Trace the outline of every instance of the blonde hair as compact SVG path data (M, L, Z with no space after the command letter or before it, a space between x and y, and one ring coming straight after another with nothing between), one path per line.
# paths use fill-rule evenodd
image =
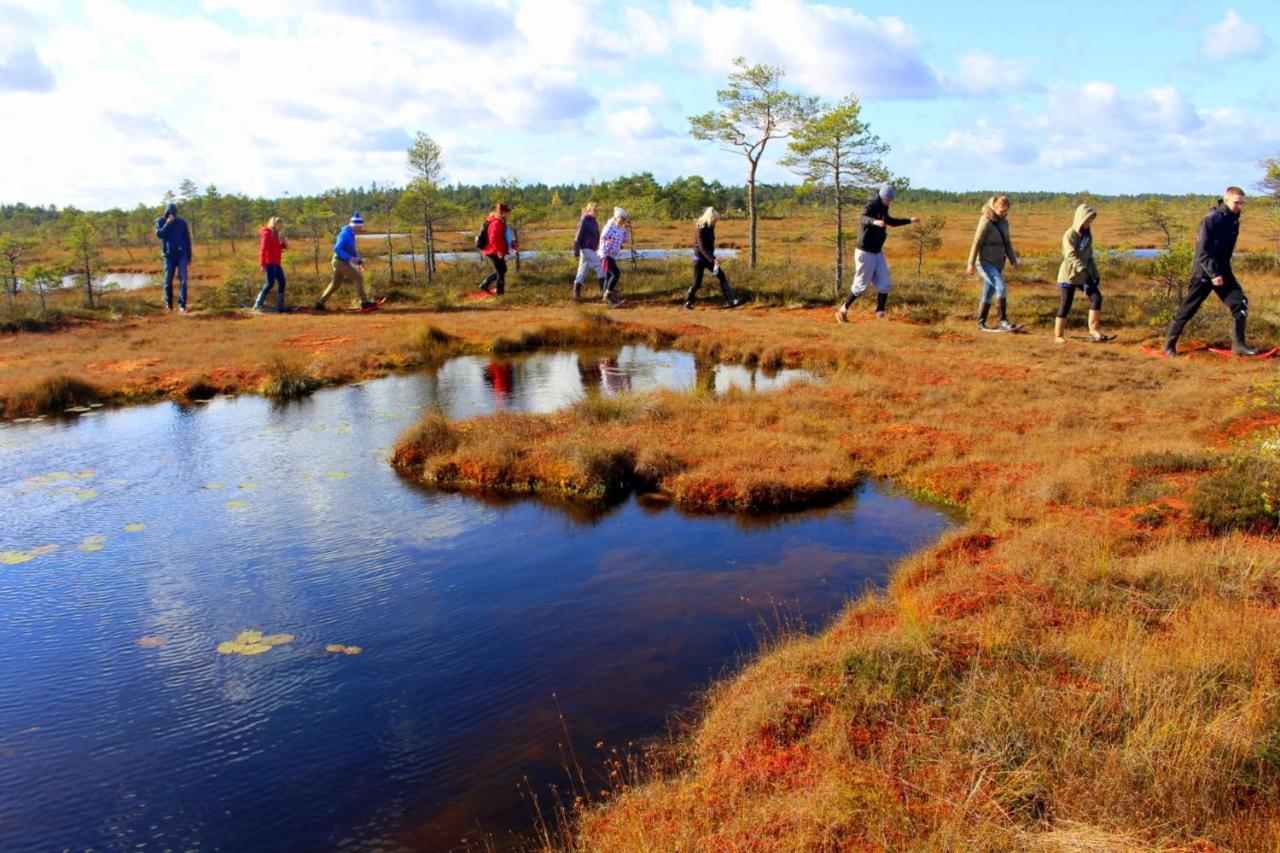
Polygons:
M697 227L707 227L714 224L720 218L718 213L714 208L709 206L705 210L697 221Z
M594 216L598 214L598 204L594 201L590 201L582 208L581 212L584 216L589 214Z
M264 226L274 231L278 231L284 225L284 220L279 216L270 216Z
M1002 201L1006 208L1006 217L1010 201L1007 195L992 195L983 206L983 213L990 219L1002 218L996 212L996 208Z

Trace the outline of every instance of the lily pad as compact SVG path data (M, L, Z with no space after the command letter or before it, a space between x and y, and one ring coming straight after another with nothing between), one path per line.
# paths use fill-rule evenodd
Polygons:
M217 644L217 652L221 654L233 654L238 652L242 645L233 641L225 641Z
M362 648L358 646L348 646L341 644L326 644L325 651L329 653L352 655L357 655L362 653Z
M242 631L235 639L235 642L243 644L252 644L260 642L264 636L261 631L253 630Z
M269 647L291 643L297 638L291 634L284 633L280 634L266 636L261 638L260 643Z
M33 556L42 556L53 552L57 550L59 546L52 544L48 544L46 545L38 546L27 551L27 553Z
M350 476L349 472L343 471L331 471L326 474L331 479L339 480L348 478Z
M77 490L74 494L77 501L85 501L92 500L98 497L98 492L91 489L85 489L81 490Z
M348 646L344 648L343 653L347 655L358 655L362 653L362 648L358 646Z
M246 656L252 656L264 653L270 651L272 646L260 643L258 644L250 644L243 646L238 653Z
M104 535L91 535L84 540L84 544L102 544L107 541L107 537Z
M35 557L28 552L15 550L7 550L5 551L0 551L0 564L5 565L15 565L31 561Z
M203 485L204 490L221 490L227 488L227 484L223 482L214 482Z
M86 538L77 549L84 552L95 552L103 550L103 544L107 541L107 537L100 535L95 535Z
M85 469L78 472L73 476L78 479L91 479L97 476L97 472L89 469Z
M146 524L139 522L135 522L124 525L123 531L133 533L142 531L146 529Z
M136 645L142 648L156 648L164 646L167 642L167 638L163 636L155 635L153 636L145 636L140 638L135 641Z
M238 488L242 490L254 490L258 488L258 484L254 482L248 482L239 484Z
M237 654L247 656L255 656L266 652L277 646L286 644L294 641L295 637L289 634L280 634L264 636L263 632L255 630L247 630L240 633L232 640L222 642L218 644L217 651L221 654Z
M227 509L236 510L242 510L248 508L248 502L243 500L231 500L226 503Z

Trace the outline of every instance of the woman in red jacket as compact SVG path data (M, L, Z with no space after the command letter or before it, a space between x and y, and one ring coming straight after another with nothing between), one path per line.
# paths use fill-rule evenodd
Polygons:
M282 266L282 251L288 248L288 243L282 234L283 220L278 216L272 216L260 231L260 266L264 270L266 278L265 283L253 306L253 310L261 310L264 301L274 285L278 285L277 302L277 310L281 311L285 310L285 277Z
M480 290L499 296L503 295L505 290L505 276L507 269L505 258L509 251L519 250L508 223L511 208L506 203L496 203L493 212L486 219L486 243L482 251L483 255L489 258L494 267L494 272L489 274L480 285Z

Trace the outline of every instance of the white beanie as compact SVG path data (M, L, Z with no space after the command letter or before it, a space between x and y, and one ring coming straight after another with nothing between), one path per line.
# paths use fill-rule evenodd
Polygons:
M613 217L616 219L624 219L629 218L627 212L624 208L620 207L615 207L613 213Z

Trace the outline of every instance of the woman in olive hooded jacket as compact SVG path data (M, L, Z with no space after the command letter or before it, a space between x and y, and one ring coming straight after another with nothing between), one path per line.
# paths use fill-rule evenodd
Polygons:
M1095 209L1087 204L1080 204L1075 211L1072 227L1065 232L1062 242L1063 260L1058 272L1058 281L1061 292L1061 304L1055 320L1054 337L1057 343L1065 343L1066 319L1072 305L1076 289L1081 289L1090 300L1088 319L1089 336L1096 342L1110 340L1113 336L1102 335L1100 328L1102 296L1099 288L1100 278L1094 255L1094 237L1092 226L1097 214Z

